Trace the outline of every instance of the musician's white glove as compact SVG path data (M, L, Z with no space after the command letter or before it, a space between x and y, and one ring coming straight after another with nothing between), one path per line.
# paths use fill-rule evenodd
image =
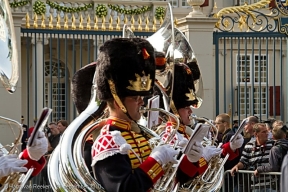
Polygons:
M27 148L28 150L29 157L33 160L38 161L48 150L48 141L46 137L45 136L44 132L40 131L37 131L35 138L31 146ZM28 143L31 138L31 136L28 141Z
M0 152L0 178L7 176L14 172L26 172L29 170L25 167L23 167L24 165L28 163L28 161L26 160L18 159L18 155L14 154L3 156L3 153Z
M201 143L196 142L191 148L191 149L186 155L188 160L193 163L196 162L202 157L203 153L203 147Z
M235 151L235 150L239 148L243 145L244 139L242 135L238 134L236 138L233 142L230 142L230 146L231 150ZM234 135L230 138L233 139Z
M153 150L150 155L150 157L154 158L159 164L164 165L162 164L167 164L169 162L173 163L177 163L176 158L173 157L180 152L176 151L178 150L173 149L170 145L166 144L166 145L159 146L153 149Z
M204 146L203 153L203 158L208 162L210 161L212 157L219 155L222 153L222 149L220 148L216 148L216 146L206 146L205 148Z
M187 145L188 141L188 139L187 139L181 134L177 132L177 136L178 142L177 146L181 148L183 148Z

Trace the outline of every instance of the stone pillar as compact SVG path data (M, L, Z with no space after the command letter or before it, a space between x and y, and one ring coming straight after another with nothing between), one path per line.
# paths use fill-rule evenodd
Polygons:
M185 34L191 45L198 62L201 71L203 82L204 92L203 105L198 109L193 111L197 116L211 118L209 119L214 119L217 114L215 114L215 64L213 44L213 30L217 19L213 18L192 18L189 16L178 20L177 27Z
M31 91L32 89L32 94L29 95L31 95L33 107L31 111L33 111L33 119L39 116L44 106L44 88L45 90L44 82L45 78L44 71L44 57L43 53L44 45L48 44L48 40L44 38L44 44L42 39L38 37L32 37L32 41L31 39L32 45L32 73L31 72L32 77L31 78L32 86Z
M193 11L189 13L190 14L186 16L188 17L205 17L205 16L201 10L200 6L206 1L204 0L187 0L187 3L192 7Z

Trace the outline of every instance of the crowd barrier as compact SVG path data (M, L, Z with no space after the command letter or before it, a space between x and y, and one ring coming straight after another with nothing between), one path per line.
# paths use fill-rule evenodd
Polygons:
M254 171L240 170L236 173L234 177L232 177L228 169L224 174L223 184L220 192L280 192L280 178L281 172L269 172L261 174L257 177L254 176ZM41 172L38 176L27 182L26 187L21 191L26 192L51 192L52 190L49 184L42 181L42 175Z
M259 176L258 177L254 176L254 171L243 170L239 170L235 175L235 177L231 176L230 170L227 170L224 174L223 184L221 190L219 191L224 192L280 192L280 180L281 172L270 172L259 174Z

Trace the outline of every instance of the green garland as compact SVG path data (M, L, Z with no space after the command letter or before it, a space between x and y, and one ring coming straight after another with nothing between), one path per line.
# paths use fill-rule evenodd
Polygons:
M158 20L162 19L160 18L164 19L165 13L165 8L163 7L157 7L155 10L155 18Z
M46 4L43 2L39 0L37 0L33 5L33 11L38 15L40 15L45 14L46 10Z
M107 7L105 5L101 4L97 5L97 7L95 8L95 12L96 16L100 17L101 19L103 16L106 17L108 12L107 10Z
M113 10L122 14L133 15L138 15L146 12L151 10L152 6L142 6L141 8L133 9L128 10L126 9L121 8L119 5L116 5L108 4L108 7Z
M68 7L62 6L56 3L52 2L48 0L46 2L50 7L55 9L59 11L63 11L65 13L72 13L84 11L88 10L88 9L93 7L93 5L94 4L90 3L84 6L80 7Z
M10 3L10 7L12 8L21 7L26 5L31 2L28 0L24 0L22 1Z

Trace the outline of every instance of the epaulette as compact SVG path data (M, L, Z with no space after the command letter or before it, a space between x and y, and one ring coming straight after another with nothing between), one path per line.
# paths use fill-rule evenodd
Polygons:
M104 126L101 130L100 134L93 144L92 149L92 162L91 166L95 165L97 161L102 160L115 154L119 153L124 154L128 154L128 152L131 148L131 147L122 136L120 131L110 131L109 129L110 125L109 124Z

